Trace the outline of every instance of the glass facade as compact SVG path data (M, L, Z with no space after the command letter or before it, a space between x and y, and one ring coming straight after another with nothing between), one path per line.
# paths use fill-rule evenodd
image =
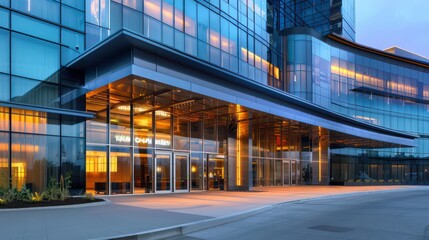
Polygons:
M355 149L347 148L331 150L332 181L344 181L348 182L367 181L422 183L428 181L428 172L429 167L426 135L429 130L427 125L428 107L427 94L429 75L427 67L421 67L398 60L354 48L350 48L337 42L333 41L326 43L309 35L287 35L288 52L287 91L322 106L364 122L403 132L420 135L417 147L409 148L365 149Z
M326 42L306 34L294 34L292 28L306 26L322 34L336 33L354 41L354 0L333 1L199 0L0 0L0 186L19 187L24 185L32 191L43 191L50 179L72 172L72 193L121 194L215 190L247 190L255 186L276 186L300 184L357 183L428 183L427 138L429 131L426 119L429 94L427 67L365 52L357 47L344 46L328 37ZM317 115L304 123L275 112L245 107L234 101L234 97L227 94L217 97L204 95L204 90L177 86L160 75L168 71L179 74L184 87L200 80L207 89L215 88L216 81L224 81L223 85L235 88L235 84L246 82L238 93L252 94L245 102L266 94L267 106L279 100L273 96L279 94L299 96L293 103L281 99L283 105L292 105L304 114L307 110L301 104L311 102L322 112L329 110L336 114L349 116L366 127L376 125L392 130L419 135L417 147L407 147L360 135L340 133L321 126L326 119ZM123 34L134 40L133 46L113 52L103 46ZM189 72L178 72L168 60L183 57L187 61L203 67L192 66ZM124 70L127 63L134 69L154 70L157 74L127 72L120 76L114 73ZM199 77L210 67L212 79ZM163 54L148 50L152 48L163 50Z

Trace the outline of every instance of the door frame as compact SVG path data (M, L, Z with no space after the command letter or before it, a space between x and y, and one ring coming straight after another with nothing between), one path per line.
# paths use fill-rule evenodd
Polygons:
M190 192L190 155L189 153L173 152L173 157L171 162L172 166L172 187L173 185L172 191L175 192ZM186 163L187 164L186 171L186 178L187 184L186 182L187 188L188 189L178 190L176 188L176 156L184 156L187 158Z
M173 159L172 152L168 151L155 151L154 164L154 193L169 193L173 192L173 183L172 179L173 167ZM157 190L157 183L158 185L157 176L157 170L158 164L157 159L157 155L169 155L170 157L170 162L169 160L170 168L170 190Z

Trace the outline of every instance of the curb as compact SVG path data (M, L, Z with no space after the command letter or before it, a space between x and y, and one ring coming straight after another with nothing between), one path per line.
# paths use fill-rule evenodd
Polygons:
M54 206L38 207L18 208L12 208L0 209L0 213L3 212L22 211L44 210L61 209L67 209L88 207L99 206L104 205L111 204L111 201L103 198L104 201L91 203L87 203L68 205Z

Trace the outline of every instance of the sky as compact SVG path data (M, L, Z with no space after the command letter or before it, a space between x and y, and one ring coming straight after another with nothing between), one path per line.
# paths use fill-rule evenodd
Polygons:
M397 46L425 57L429 59L429 0L355 0L356 8L356 42L364 45L383 50L392 46Z

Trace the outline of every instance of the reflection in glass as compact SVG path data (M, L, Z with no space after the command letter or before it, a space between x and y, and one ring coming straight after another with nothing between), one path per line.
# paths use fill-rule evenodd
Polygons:
M103 193L104 194L108 194L107 179L107 147L103 146L95 146L87 145L86 152L86 192L99 194Z
M9 185L9 133L4 133L0 132L0 188L4 189L8 187Z
M175 189L173 190L177 191L184 190L188 190L188 167L189 169L188 162L188 156L186 155L175 155Z
M191 189L194 190L202 190L203 186L203 173L204 169L203 168L203 163L202 154L200 153L192 153L191 156L191 166L190 170L191 182Z
M82 194L85 190L85 150L85 143L84 138L62 137L61 142L61 174L64 176L69 173L71 173L72 179L70 193L73 195L78 195Z
M136 149L134 155L134 193L138 194L143 193L153 193L152 185L152 181L153 177L152 175L153 163L152 151L145 149Z
M157 154L155 159L156 161L155 167L156 175L156 191L171 191L171 155L167 154Z
M110 154L110 168L111 190L111 194L120 194L131 193L132 169L132 162L130 152L132 148L112 147Z

